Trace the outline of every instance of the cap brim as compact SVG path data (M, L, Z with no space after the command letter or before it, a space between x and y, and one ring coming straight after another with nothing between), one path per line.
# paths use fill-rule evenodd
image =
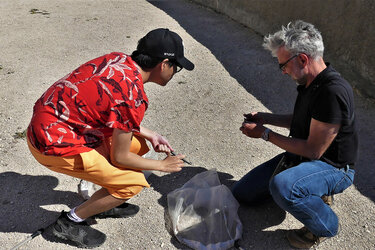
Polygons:
M180 58L179 57L176 61L185 69L190 71L194 69L194 64L190 61L184 57Z

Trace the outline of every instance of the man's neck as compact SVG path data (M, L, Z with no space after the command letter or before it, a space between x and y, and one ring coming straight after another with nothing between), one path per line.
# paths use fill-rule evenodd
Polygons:
M307 82L306 87L308 87L315 78L327 67L322 57L317 60L311 60L308 69L307 78Z
M141 74L143 82L144 83L148 82L150 77L151 72L149 71L145 71L140 68L139 70Z
M140 73L142 78L143 83L144 83L148 82L150 75L151 72L147 71L144 71L135 61L134 64Z

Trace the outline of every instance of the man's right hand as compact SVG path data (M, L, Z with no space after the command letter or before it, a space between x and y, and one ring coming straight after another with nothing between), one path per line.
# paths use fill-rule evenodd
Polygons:
M181 171L183 166L185 165L182 159L185 158L185 155L179 154L175 156L171 156L169 152L168 155L165 159L161 161L161 166L160 171L169 173Z

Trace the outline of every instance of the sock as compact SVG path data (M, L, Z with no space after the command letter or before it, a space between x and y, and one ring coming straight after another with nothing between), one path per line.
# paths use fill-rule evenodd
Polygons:
M86 219L83 219L76 215L75 211L76 207L71 210L70 211L67 215L68 217L71 221L79 223L80 222L84 221Z

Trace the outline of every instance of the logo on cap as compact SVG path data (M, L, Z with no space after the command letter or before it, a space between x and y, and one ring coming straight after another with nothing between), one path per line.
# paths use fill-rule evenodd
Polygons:
M174 56L175 54L176 53L172 53L164 52L164 55L167 56Z

